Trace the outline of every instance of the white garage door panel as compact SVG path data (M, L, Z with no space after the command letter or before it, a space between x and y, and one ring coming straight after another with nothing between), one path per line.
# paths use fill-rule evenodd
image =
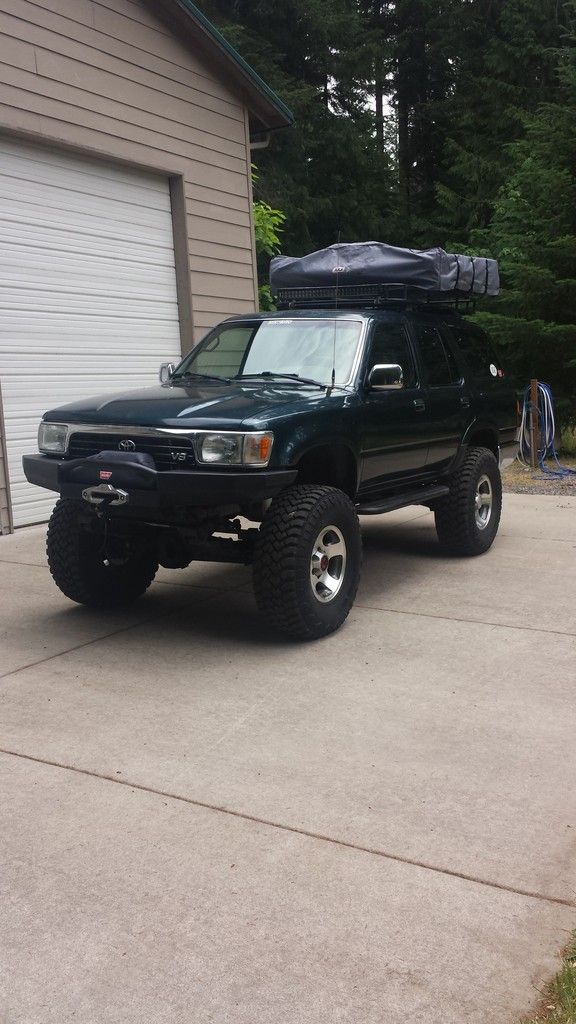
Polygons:
M29 183L27 190L28 196L23 202L17 179L4 179L0 184L0 198L11 200L10 222L28 221L27 213L29 209L39 214L42 223L52 224L62 211L77 213L80 222L75 228L76 233L85 228L89 232L102 235L101 220L106 224L129 225L133 224L147 226L160 241L165 235L165 224L161 215L167 210L137 205L136 197L123 201L101 196L94 196L35 182ZM120 235L120 229L114 233Z
M139 208L170 209L164 179L117 165L92 162L66 153L47 149L43 155L37 147L29 146L24 150L21 143L4 140L2 146L3 179L0 188L8 189L24 178L29 182L28 194L33 200L35 186L41 186L53 190L45 194L54 201L58 195L71 195L63 202L67 209L69 202L74 202L74 194L85 197L86 206L99 198L108 198L115 202L132 203Z
M82 189L86 181L90 182L92 194L108 194L101 191L107 188L107 181L112 181L112 195L117 196L123 183L134 189L147 189L165 194L165 181L153 172L136 171L124 165L99 161L89 162L84 157L53 148L41 148L30 145L24 148L20 140L5 138L2 143L2 164L18 177L26 177L33 181L59 182L59 177L64 169L71 188ZM33 166L29 161L33 156Z
M154 260L151 245L147 249L148 260L134 258L127 252L117 258L112 258L108 246L108 253L103 245L101 253L72 251L63 253L51 246L50 266L46 268L46 245L36 248L29 242L24 243L21 237L16 244L4 241L1 257L3 263L15 269L24 264L32 269L38 270L42 268L50 279L61 270L71 271L76 275L86 277L93 271L95 258L106 257L106 263L101 268L102 274L109 279L128 280L140 274L157 275L170 279L170 268L163 253L159 253L160 258ZM117 279L114 271L119 275Z
M68 247L62 251L61 225L62 217L55 212L51 219L47 217L45 211L36 208L37 229L32 232L26 222L7 216L3 225L3 235L7 242L22 245L39 245L45 249L51 249L56 254L63 251L69 253L94 257L98 255L104 256L108 260L130 258L137 259L142 249L142 236L145 235L147 240L145 251L148 259L160 265L165 265L171 250L164 235L146 226L144 233L142 224L133 229L131 224L124 223L120 234L117 223L108 218L89 224L84 221L81 229L70 227L68 234Z
M32 312L23 317L7 311L2 317L2 328L13 337L24 339L31 347L36 343L43 345L46 337L51 336L58 344L59 340L80 344L83 352L86 345L93 341L113 344L113 338L130 339L137 331L143 345L153 345L159 340L173 337L173 326L172 322L152 321L142 321L134 317L129 320L122 320L102 316L91 320L83 316L68 315L64 317L60 315Z
M0 308L4 310L25 313L31 301L35 302L33 307L40 312L58 312L64 304L74 315L85 312L90 316L109 314L116 317L130 318L143 312L151 319L168 320L172 311L172 302L160 299L148 300L145 304L145 310L138 295L107 294L105 284L97 293L93 288L91 293L85 295L81 289L71 286L51 289L41 288L34 288L29 279L23 288L10 288L0 282Z
M170 201L168 181L154 175L12 141L0 140L0 232L3 242L0 254L0 376L3 391L7 450L15 526L46 520L54 501L49 493L26 483L21 467L21 455L36 450L37 425L45 410L84 398L154 384L160 362L179 356L180 345Z

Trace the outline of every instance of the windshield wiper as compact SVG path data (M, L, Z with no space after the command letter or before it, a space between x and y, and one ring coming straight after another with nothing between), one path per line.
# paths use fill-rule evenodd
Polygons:
M203 379L216 381L220 382L231 383L231 378L217 375L190 371L186 371L177 375L173 375L170 379L170 382L176 382L187 379Z
M250 378L277 379L284 379L301 383L317 386L325 389L328 385L320 381L307 377L303 377L296 373L278 373L270 371L262 371L257 373L239 374L234 379L240 380Z

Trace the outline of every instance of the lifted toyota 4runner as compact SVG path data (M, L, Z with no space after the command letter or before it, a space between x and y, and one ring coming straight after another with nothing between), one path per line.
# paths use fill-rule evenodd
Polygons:
M391 302L364 308L297 309L233 317L214 328L176 367L163 367L159 386L76 402L46 413L39 428L39 453L23 457L26 479L60 494L49 524L47 546L49 566L57 586L72 600L92 606L117 606L135 600L151 583L159 566L186 567L193 559L252 564L257 607L273 627L294 638L311 639L327 635L344 623L355 598L361 570L361 536L358 515L374 515L416 503L433 509L440 544L456 555L480 555L492 545L502 512L499 458L504 450L514 451L516 431L515 396L484 333L447 304Z

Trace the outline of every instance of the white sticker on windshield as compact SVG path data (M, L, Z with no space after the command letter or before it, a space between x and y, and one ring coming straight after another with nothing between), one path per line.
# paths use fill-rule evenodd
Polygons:
M277 320L267 320L266 322L267 326L280 326L295 323L291 318L290 320L284 319L279 319Z
M498 371L496 366L492 363L491 363L489 367L490 372L492 376L496 377L498 375Z

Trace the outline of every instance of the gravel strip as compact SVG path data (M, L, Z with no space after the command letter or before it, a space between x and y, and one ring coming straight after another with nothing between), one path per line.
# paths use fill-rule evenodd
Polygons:
M515 493L563 495L576 496L576 472L570 476L562 477L549 476L540 470L527 469L516 460L512 465L506 468L502 475L504 492ZM562 466L576 470L576 459L572 457L560 457L559 460ZM550 469L555 469L556 465L553 460L548 460L546 464Z

